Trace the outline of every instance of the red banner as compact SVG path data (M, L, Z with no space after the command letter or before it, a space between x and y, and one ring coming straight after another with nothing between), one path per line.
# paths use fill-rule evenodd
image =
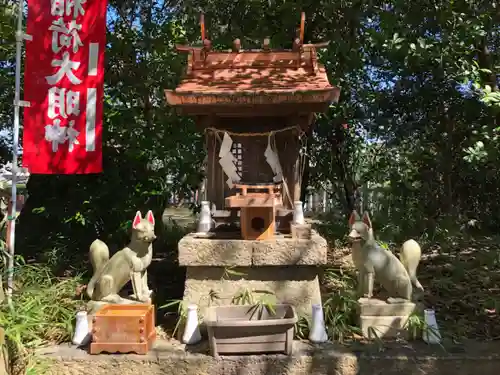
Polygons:
M23 166L27 167L32 174L85 174L102 172L102 136L104 60L106 29L106 0L28 0L27 34L32 36L32 41L26 41L24 99L31 104L24 111L23 144Z

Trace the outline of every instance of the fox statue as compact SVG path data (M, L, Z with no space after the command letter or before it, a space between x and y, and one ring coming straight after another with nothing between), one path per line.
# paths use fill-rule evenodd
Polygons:
M353 211L349 219L350 230L348 237L352 245L352 255L353 261L358 271L358 278L359 292L363 298L373 298L373 287L375 276L380 283L389 293L390 297L388 301L390 303L405 300L412 300L413 294L413 286L417 289L423 292L423 288L416 276L417 270L421 257L421 249L419 245L416 241L411 239L405 242L402 246L399 259L391 252L382 248L375 240L371 220L366 211L361 219L357 212Z
M131 240L128 246L117 252L110 259L108 246L102 241L97 238L90 246L89 256L93 270L93 275L86 289L87 294L92 301L120 304L135 303L150 303L151 291L148 286L147 275L147 268L152 262L152 243L156 238L154 231L155 220L152 211L148 211L144 220L138 210L133 221ZM134 294L128 299L120 297L119 292L130 279Z

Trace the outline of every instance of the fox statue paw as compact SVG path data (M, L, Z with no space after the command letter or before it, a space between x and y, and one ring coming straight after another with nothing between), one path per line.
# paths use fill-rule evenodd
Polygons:
M409 302L409 300L404 298L400 298L390 297L385 301L389 304L398 304L405 303Z
M130 298L141 303L151 303L151 297L145 294L141 296L137 297L134 294L130 296Z
M130 298L136 300L140 302L147 303L151 302L152 290L148 290L146 291L138 296L137 296L134 294L131 295Z

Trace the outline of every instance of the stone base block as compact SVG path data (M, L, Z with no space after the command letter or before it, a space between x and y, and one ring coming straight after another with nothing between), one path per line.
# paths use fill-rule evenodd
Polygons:
M244 267L257 266L308 266L323 265L327 263L327 241L314 231L311 231L310 239L295 239L290 236L278 235L271 239L258 241L235 239L212 238L208 239L196 238L194 234L187 235L180 240L178 245L179 255L179 265L190 267L198 266L202 267L207 266L221 267L234 266Z
M408 338L408 332L405 327L409 317L407 316L360 316L359 323L364 337L371 339L380 338L393 338L395 337Z
M374 298L370 299L364 298L360 298L358 302L359 324L364 336L371 339L376 338L390 338L399 337L408 338L408 332L406 325L410 316L417 311L417 305L409 301L405 301L398 303L390 303Z
M227 269L223 267L187 267L184 296L184 302L188 304L198 304L199 312L204 316L205 310L208 306L227 305L232 303L239 293L246 290L250 291L256 300L267 292L273 293L276 298L276 302L292 304L295 308L299 317L311 315L311 305L321 303L321 297L318 276L318 268L313 266L295 266L242 267Z
M311 237L311 224L291 224L291 230L292 238L295 239L302 239L309 240Z

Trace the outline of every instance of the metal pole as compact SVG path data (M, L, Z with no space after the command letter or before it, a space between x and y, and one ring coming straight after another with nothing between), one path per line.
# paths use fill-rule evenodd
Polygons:
M8 217L10 221L10 228L8 248L9 252L7 275L7 303L12 304L13 278L14 268L15 242L16 206L17 195L18 151L19 144L20 108L22 105L20 98L21 70L21 52L22 44L25 38L22 28L23 22L23 5L24 1L20 0L18 6L18 14L16 36L16 55L15 78L14 118L13 131L12 176L11 205L11 210Z

